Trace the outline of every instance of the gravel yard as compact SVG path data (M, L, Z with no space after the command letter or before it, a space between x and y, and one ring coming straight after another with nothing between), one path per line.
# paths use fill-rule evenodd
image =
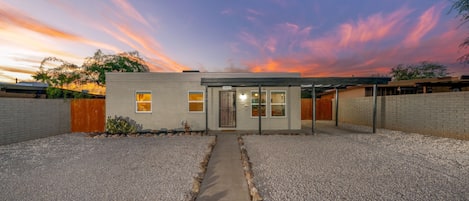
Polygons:
M278 135L264 136L243 136L244 141L253 169L255 184L263 198L270 201L299 200L463 200L469 200L469 141L464 141L397 132L382 132L378 134L349 133L336 129L327 129L314 136L282 136Z
M160 200L164 201L173 200L186 200L192 188L193 179L200 171L199 164L203 159L214 137L199 136L145 137L106 138L102 139L88 138L81 134L66 134L57 136L8 145L0 146L0 200Z

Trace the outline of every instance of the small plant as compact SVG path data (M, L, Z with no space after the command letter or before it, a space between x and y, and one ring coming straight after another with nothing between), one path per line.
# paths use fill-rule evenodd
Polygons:
M185 131L186 132L190 131L190 127L189 124L187 120L183 120L182 122L181 120L181 124Z
M139 125L137 125L135 121L127 117L126 118L121 116L116 116L113 118L111 118L110 115L107 119L106 124L106 132L109 134L125 134L134 133L136 132Z

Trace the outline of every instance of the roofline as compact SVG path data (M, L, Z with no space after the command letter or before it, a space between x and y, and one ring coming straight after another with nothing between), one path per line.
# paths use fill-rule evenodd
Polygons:
M242 87L265 86L293 86L310 87L313 85L316 87L334 87L355 85L366 84L386 84L392 79L388 77L305 77L301 78L283 77L277 77L275 78L201 78L201 85L208 87L218 87L227 86Z
M3 89L8 89L25 90L35 90L39 91L46 90L47 87L39 86L29 86L13 84L0 84L0 88Z

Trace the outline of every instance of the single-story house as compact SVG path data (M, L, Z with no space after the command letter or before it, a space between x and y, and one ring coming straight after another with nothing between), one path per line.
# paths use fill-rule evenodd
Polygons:
M363 84L381 84L386 83L391 79L387 78L302 78L299 73L206 73L189 71L180 73L158 73L154 72L136 73L111 72L106 74L106 116L110 117L119 116L127 117L133 120L145 129L157 130L183 128L187 125L192 130L259 130L259 134L263 130L296 130L301 129L301 89L310 87L313 94L317 87L326 88Z
M254 130L258 129L259 106L262 115L262 130L286 129L301 129L301 90L300 86L262 87L260 95L257 87L224 86L207 88L201 84L201 78L300 78L300 73L225 73L180 72L176 73L106 73L106 115L112 117L116 115L127 117L142 125L144 129L151 129L158 130L164 128L171 129L184 127L183 122L187 122L192 130L205 130L207 117L209 130Z
M0 83L0 97L26 98L46 98L46 90L48 86L47 84L34 82L20 82L18 83Z

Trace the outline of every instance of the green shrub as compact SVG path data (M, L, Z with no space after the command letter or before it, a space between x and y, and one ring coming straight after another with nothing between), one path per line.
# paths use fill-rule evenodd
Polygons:
M110 134L123 134L136 133L138 127L139 127L133 119L132 121L129 117L116 116L113 118L111 118L110 115L107 119L106 124L106 132Z

